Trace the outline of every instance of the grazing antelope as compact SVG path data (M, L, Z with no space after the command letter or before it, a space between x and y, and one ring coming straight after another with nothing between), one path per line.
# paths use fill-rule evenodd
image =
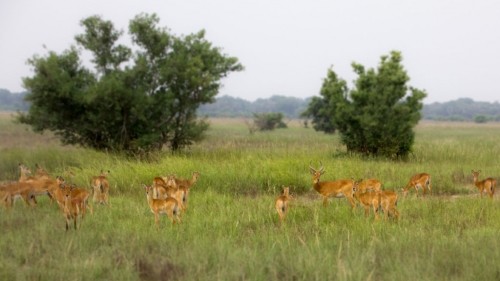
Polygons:
M104 205L109 205L109 182L107 178L107 177L110 172L109 170L107 171L101 170L101 174L98 176L94 176L91 180L91 184L93 191L93 200L95 203L106 204Z
M352 208L355 208L355 202L353 196L353 191L352 189L354 180L346 180L328 181L320 182L321 175L325 173L323 165L320 162L321 166L318 171L309 165L311 175L312 173L313 187L314 189L323 196L323 205L326 207L328 203L328 198L330 197L341 198L346 197L348 200Z
M355 181L352 187L352 192L353 190L354 197L363 207L365 211L365 216L369 216L370 207L372 207L376 221L378 218L378 212L377 212L380 207L381 199L381 192L373 191L362 192L359 188L360 182L362 181Z
M418 189L422 187L423 193L424 198L426 194L427 189L432 195L431 182L431 177L429 174L425 173L420 173L411 177L411 178L407 185L402 189L404 197L406 197L408 192L411 188L414 188L416 192L417 198L418 196Z
M472 173L475 186L476 186L480 193L481 197L483 197L483 193L487 193L490 197L491 198L493 198L495 191L496 185L496 181L495 179L490 177L480 181L478 179L479 175L481 172L481 170L477 171L472 170Z
M288 210L289 201L293 198L289 193L289 187L285 187L283 190L282 195L281 195L276 199L275 203L275 207L279 217L281 223L284 221Z
M386 221L389 216L390 215L396 218L397 220L399 217L399 212L396 207L397 207L397 203L398 197L397 192L386 190L380 192L381 196L381 200L380 205L384 213L384 218Z
M155 216L155 223L158 229L159 227L159 214L166 214L169 218L173 224L180 223L180 208L178 203L176 199L171 197L164 199L153 199L153 187L143 184L146 194L147 201L151 211Z

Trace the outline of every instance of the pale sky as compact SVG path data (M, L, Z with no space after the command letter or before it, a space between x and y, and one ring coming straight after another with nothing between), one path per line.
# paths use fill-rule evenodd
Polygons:
M74 36L83 32L79 21L89 16L98 15L113 22L116 28L124 31L127 40L128 22L139 13L156 13L160 19L160 25L167 27L176 35L185 35L205 29L207 39L228 55L237 57L245 67L244 71L230 74L224 81L219 96L228 95L252 101L259 98L281 95L304 98L319 94L320 87L329 67L333 66L336 73L350 83L356 78L351 67L352 62L362 63L366 68L376 68L382 56L393 50L402 51L403 64L411 79L409 85L428 91L428 96L423 103L442 102L468 96L477 101L500 101L500 0L333 0L318 1L312 0L136 0L0 0L0 87L15 92L23 91L21 78L34 75L26 61L35 54L46 55L49 50L59 53L75 44Z

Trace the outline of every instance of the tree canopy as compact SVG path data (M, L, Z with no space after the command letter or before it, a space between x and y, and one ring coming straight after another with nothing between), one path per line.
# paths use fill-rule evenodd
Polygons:
M239 71L243 69L237 58L228 56L205 39L204 30L185 36L176 36L166 28L159 26L159 18L154 14L140 14L131 20L128 27L133 48L119 43L123 32L116 29L112 22L104 20L97 15L81 20L85 32L75 36L76 45L58 54L52 51L44 56L34 56L27 62L33 67L34 75L23 79L24 86L29 92L26 98L31 104L29 111L19 116L21 122L31 125L35 131L51 130L66 144L76 144L102 150L135 152L157 150L166 145L173 150L177 150L201 138L209 124L197 118L196 111L200 105L213 102L221 84L221 79L233 71ZM90 69L82 60L82 51L88 51L92 56Z
M344 80L338 77L336 73L330 68L324 81L320 93L321 97L312 100L306 113L313 116L313 121L317 130L327 131L333 127L340 132L342 143L346 145L348 151L361 153L367 155L381 155L389 157L404 157L410 152L414 139L413 127L417 124L421 117L422 101L426 95L424 91L408 86L409 78L401 63L403 58L399 52L394 51L388 56L382 56L378 69L367 69L359 63L352 63L353 70L359 76L354 82L354 88L350 90Z

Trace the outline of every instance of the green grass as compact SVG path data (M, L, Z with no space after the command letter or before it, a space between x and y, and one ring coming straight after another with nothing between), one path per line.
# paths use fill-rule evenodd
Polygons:
M482 176L497 176L500 128L497 123L484 125L441 123L422 124L417 127L414 151L408 161L398 162L349 155L339 143L338 138L303 128L291 121L289 129L250 135L242 120L215 120L204 141L178 154L162 153L149 162L73 147L62 147L48 134L42 136L34 135L20 125L12 125L5 116L0 121L0 180L15 180L18 176L17 164L21 161L32 168L37 162L54 175L64 175L69 169L76 174L72 181L88 188L90 178L102 169L111 169L111 207L95 206L93 214L86 217L77 231L64 231L65 220L57 207L43 196L35 208L29 208L19 200L10 212L0 209L0 227L2 234L0 241L0 280L311 280L497 280L500 276L499 260L500 208L498 200L480 199L472 185L470 169L482 169ZM326 169L325 179L377 177L382 181L385 189L400 189L414 173L425 172L432 174L434 196L423 199L410 196L400 199L398 206L401 216L399 221L374 221L372 217L365 218L360 207L352 211L345 199L331 199L328 207L323 208L320 197L311 188L311 177L308 171L309 162L318 167L320 160ZM182 217L182 224L174 226L163 216L157 231L140 184L150 182L154 176L174 173L187 178L194 170L202 174L191 194L188 210ZM283 185L289 186L296 199L284 224L280 225L274 207L274 200Z

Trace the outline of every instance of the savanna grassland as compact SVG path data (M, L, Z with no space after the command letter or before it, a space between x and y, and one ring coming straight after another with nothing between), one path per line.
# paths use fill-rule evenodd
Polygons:
M110 170L110 207L94 205L94 213L85 217L78 230L65 231L65 221L59 208L46 197L39 197L37 207L28 207L19 199L10 211L0 208L0 280L500 280L500 202L498 198L480 198L472 182L471 169L482 170L480 178L500 176L500 124L444 123L422 123L417 127L414 151L407 161L393 161L348 155L337 138L302 127L297 121L291 121L288 129L250 135L243 121L238 119L214 120L205 140L180 153L172 154L168 152L143 160L73 147L61 146L52 134L36 135L21 125L12 123L8 113L0 116L0 180L11 181L19 177L18 162L33 168L37 162L54 176L75 173L69 181L90 190L89 179L103 169ZM382 181L384 190L400 190L414 173L426 172L432 175L433 196L415 197L414 191L398 202L400 220L374 221L373 216L366 218L359 207L352 211L346 199L331 199L328 207L323 207L321 198L312 188L309 164L318 167L321 161L326 171L321 180L376 177ZM182 224L173 226L164 215L160 221L160 229L156 229L141 183L150 183L155 176L173 174L188 178L194 170L202 175L190 193L188 209L182 216ZM284 224L280 225L274 206L274 200L284 186L289 186L295 198Z

